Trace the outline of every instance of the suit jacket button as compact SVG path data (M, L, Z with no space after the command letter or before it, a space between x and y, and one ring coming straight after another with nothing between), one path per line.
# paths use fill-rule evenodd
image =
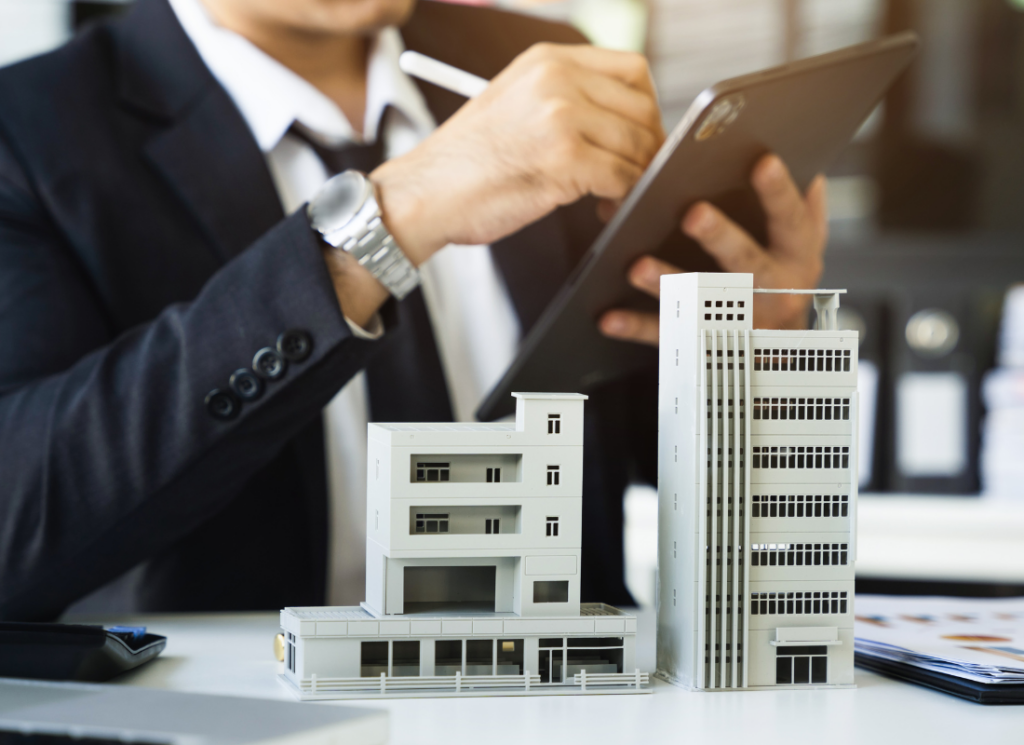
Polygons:
M229 385L232 391L240 398L244 401L253 401L257 399L262 395L264 388L264 384L261 378L248 369L242 368L234 372L229 379Z
M206 408L208 412L213 418L221 420L229 420L234 418L239 414L241 407L241 403L232 392L219 389L213 389L206 396L204 402Z
M275 350L269 347L267 347L258 351L253 358L252 367L255 372L263 378L270 380L278 380L285 374L287 367L287 361Z
M291 329L278 336L276 344L278 352L287 360L293 362L302 362L310 356L313 348L313 340L309 333L300 329Z

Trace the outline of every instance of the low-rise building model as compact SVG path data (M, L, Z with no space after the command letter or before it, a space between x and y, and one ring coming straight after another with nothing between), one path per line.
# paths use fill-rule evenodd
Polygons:
M282 679L302 700L387 696L512 695L570 693L647 693L647 677L635 665L636 618L610 606L580 602L584 400L581 394L517 393L516 422L475 424L369 424L368 455L366 601L358 607L285 608L280 614L286 649Z
M696 691L809 686L839 687L853 685L854 568L857 489L857 333L836 328L840 291L813 291L817 328L797 331L755 330L752 326L754 295L752 274L691 274L663 277L661 288L659 400L659 588L657 669L660 676Z

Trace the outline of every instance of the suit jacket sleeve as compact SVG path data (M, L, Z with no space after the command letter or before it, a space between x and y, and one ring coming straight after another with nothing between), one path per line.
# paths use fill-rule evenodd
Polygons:
M215 274L192 302L170 306L150 322L115 336L82 266L44 210L12 154L0 140L0 335L4 349L0 364L0 619L36 619L56 616L69 603L181 538L236 496L240 485L280 450L367 361L375 343L355 338L343 319L316 239L301 213L286 219ZM269 381L260 400L243 405L240 415L228 422L212 418L203 402L211 388L225 388L233 370L249 367L255 353L288 329L303 329L313 337L313 352L304 362L292 363L281 381Z

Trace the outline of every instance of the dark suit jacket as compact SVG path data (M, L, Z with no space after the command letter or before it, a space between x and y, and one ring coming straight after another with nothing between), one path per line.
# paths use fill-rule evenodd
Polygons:
M57 52L0 71L0 512L0 619L45 619L136 565L145 565L132 602L137 610L273 609L324 602L328 509L320 410L357 370L369 368L373 417L379 420L430 421L450 417L448 402L416 394L439 373L435 350L419 350L419 369L397 364L415 351L417 318L392 301L386 308L387 342L354 339L342 317L317 242L302 213L285 218L263 157L231 99L210 74L164 0L141 0L124 18L89 29ZM622 579L621 493L630 477L654 472L654 380L648 376L596 392L587 411L583 599L628 602ZM407 46L489 78L534 41L581 42L569 28L492 10L422 2L403 33ZM555 214L492 247L524 329L529 328L597 232L592 204L585 202ZM313 337L313 352L229 422L210 417L203 398L287 329L303 329ZM424 84L426 99L439 122L459 107L459 97Z

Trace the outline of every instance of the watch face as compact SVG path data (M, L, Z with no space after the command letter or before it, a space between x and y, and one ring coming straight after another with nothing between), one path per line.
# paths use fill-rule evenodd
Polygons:
M312 226L326 235L346 225L365 202L370 193L370 185L366 177L356 171L347 171L330 178L310 205L310 217Z

